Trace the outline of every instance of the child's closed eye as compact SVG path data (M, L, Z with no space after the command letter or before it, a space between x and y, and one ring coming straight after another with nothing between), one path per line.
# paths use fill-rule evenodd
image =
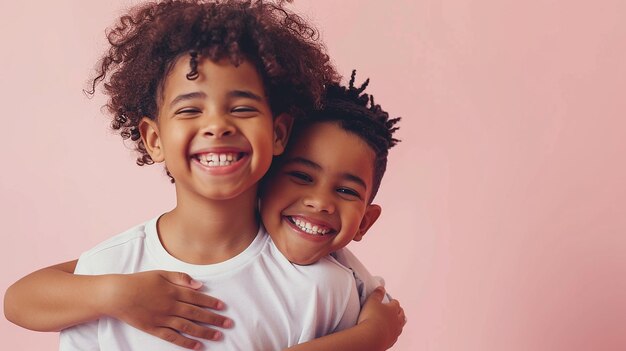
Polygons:
M361 199L361 197L360 193L353 189L344 187L341 187L336 189L336 191L344 197L354 198Z
M298 171L290 171L292 172L287 172L287 175L291 178L298 183L303 184L308 184L312 182L313 180L311 176L306 173Z
M250 106L239 106L232 109L231 110L231 114L237 117L244 118L253 117L257 115L258 115L259 111L255 108Z
M179 118L192 118L197 116L201 114L203 112L199 109L195 108L183 108L175 112L175 116Z

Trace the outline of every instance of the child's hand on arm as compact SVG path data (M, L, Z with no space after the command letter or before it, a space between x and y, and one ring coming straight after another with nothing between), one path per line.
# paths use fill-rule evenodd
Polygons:
M381 350L386 350L392 347L401 333L406 322L406 317L403 309L400 305L399 301L394 299L387 303L382 302L385 295L385 291L383 287L379 287L372 292L363 306L356 326L368 325L370 331L363 337L368 337L383 347Z
M197 291L203 285L184 273L164 271L147 271L139 273L109 276L112 282L104 292L101 298L103 302L102 310L105 314L118 319L138 329L180 346L191 349L201 346L198 342L183 335L181 333L208 340L218 340L222 334L217 330L198 324L201 323L228 328L234 324L227 318L212 312L207 309L220 310L224 308L224 304L217 299Z
M383 303L382 301L385 295L385 291L383 287L379 287L371 293L366 302L363 306L356 326L301 344L286 349L286 351L321 351L325 350L362 351L379 351L386 350L392 347L401 333L406 321L404 311L397 300L393 300L388 303Z
M233 322L207 309L219 310L223 307L223 303L196 290L202 285L183 273L162 271L151 271L133 274L89 275L72 275L78 261L71 261L39 270L28 275L12 285L5 294L4 309L6 318L16 324L28 329L40 331L56 331L105 316L116 318L143 331L180 346L190 348L199 347L198 342L181 334L182 333L210 340L217 339L222 335L215 330L198 324L203 323L223 327L231 327Z

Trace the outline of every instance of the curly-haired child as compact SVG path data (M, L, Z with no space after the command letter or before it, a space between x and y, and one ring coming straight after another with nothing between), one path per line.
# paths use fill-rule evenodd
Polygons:
M201 348L204 342L190 337L218 340L225 349L281 349L355 325L360 305L351 271L326 256L314 265L295 266L282 256L260 224L256 211L258 182L268 169L273 155L282 154L293 118L318 104L325 85L337 77L311 27L279 4L245 1L204 2L198 1L170 1L140 6L124 17L108 35L111 48L103 60L93 86L104 79L109 111L113 116L112 127L136 144L139 165L164 162L176 189L176 208L110 239L82 255L73 275L49 275L34 286L50 285L43 298L42 290L26 295L7 292L5 313L37 319L32 329L55 329L99 318L63 332L61 345L63 350L106 349L172 349L163 339L187 348ZM124 295L135 294L149 285L155 297L142 300L151 309L166 295L168 317L149 321L132 319L138 304L126 309L119 303L108 307L106 301L123 301ZM401 314L398 304L377 305L381 315ZM157 268L189 273L196 281L166 272L146 272ZM40 313L36 317L22 309L16 295ZM229 300L230 307L198 290ZM201 308L223 310L224 317ZM142 332L112 317L125 321L150 334ZM205 323L221 329L205 328Z

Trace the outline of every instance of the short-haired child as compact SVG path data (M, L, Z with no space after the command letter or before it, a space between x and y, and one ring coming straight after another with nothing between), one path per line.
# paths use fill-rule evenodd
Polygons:
M367 80L358 88L354 87L355 72L354 70L348 87L332 84L328 86L323 109L310 113L310 118L296 122L286 150L273 164L264 183L261 199L261 214L263 222L275 245L291 262L303 265L313 264L329 255L354 272L362 304L373 290L380 284L345 246L353 240L360 241L381 214L381 207L372 203L386 169L388 152L398 141L393 136L400 118L391 118L374 100L373 96L364 92L370 80ZM405 321L403 310L397 317Z

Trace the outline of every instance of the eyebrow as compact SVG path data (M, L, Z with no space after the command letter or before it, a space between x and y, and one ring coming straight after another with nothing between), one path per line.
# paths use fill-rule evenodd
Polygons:
M171 101L170 105L174 105L182 101L190 100L198 98L205 98L207 94L197 91L199 92L195 92L184 94L179 95Z
M263 97L249 90L231 90L227 95L232 98L247 98L261 102L265 100Z
M230 98L247 98L261 102L265 99L259 95L252 92L248 90L232 90L226 95ZM171 101L170 105L174 105L183 101L190 100L198 98L206 98L206 94L203 92L197 91L199 92L193 92L179 95Z
M308 159L301 157L295 157L290 159L285 162L287 164L295 163L310 167L318 171L323 171L323 168L318 164ZM360 177L351 173L346 172L340 174L340 178L351 181L360 185L365 189L367 189L367 186L364 180Z

